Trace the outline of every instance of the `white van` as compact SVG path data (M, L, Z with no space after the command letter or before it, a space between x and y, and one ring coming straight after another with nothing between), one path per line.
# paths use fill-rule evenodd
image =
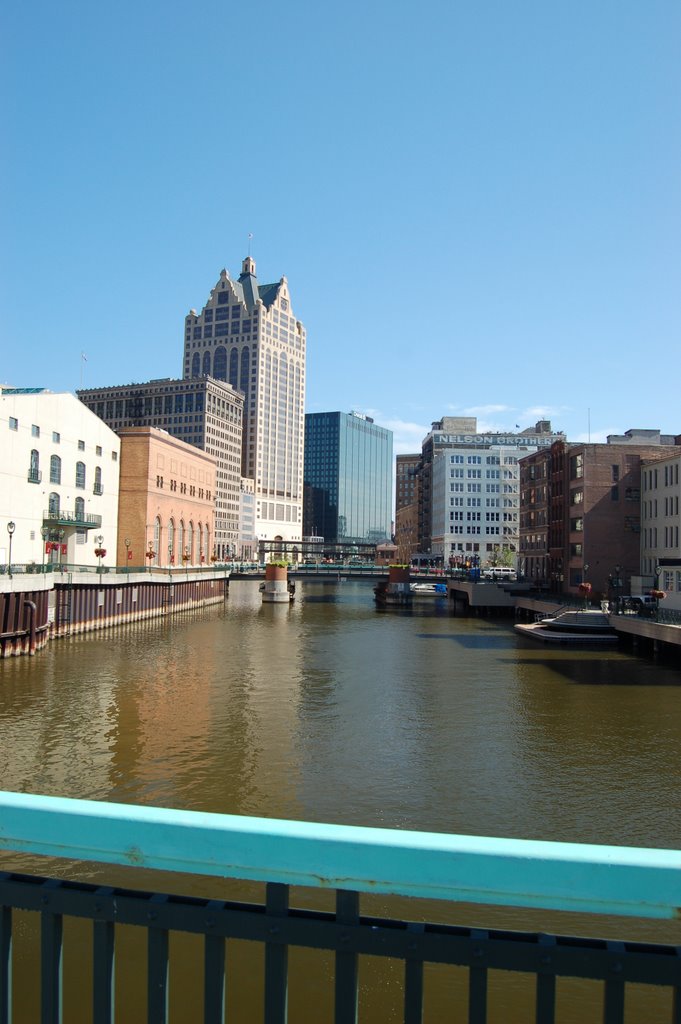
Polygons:
M485 579L500 581L515 581L517 578L517 573L515 568L511 567L504 567L498 566L496 567L489 567L484 569L481 574L482 578Z

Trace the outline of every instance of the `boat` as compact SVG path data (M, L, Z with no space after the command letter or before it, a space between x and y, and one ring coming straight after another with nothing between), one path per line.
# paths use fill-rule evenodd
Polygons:
M447 585L443 583L414 582L410 584L410 592L416 596L432 596L439 597L447 595Z
M560 644L583 645L613 644L618 642L618 633L611 624L607 614L598 610L585 609L565 611L551 617L542 618L533 623L515 623L516 632L542 642Z

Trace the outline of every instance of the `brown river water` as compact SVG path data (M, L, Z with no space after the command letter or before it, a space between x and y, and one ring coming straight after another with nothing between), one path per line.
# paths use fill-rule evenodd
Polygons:
M411 611L377 612L367 583L303 584L292 606L262 606L257 582L232 582L226 605L109 632L59 640L34 657L0 663L0 789L258 816L495 836L681 849L681 670L672 659L659 663L622 652L544 647L513 633L512 620L452 617L445 601L418 600ZM681 943L679 925L480 908L447 907L365 897L361 910L483 926L546 930ZM333 961L324 954L291 951L290 1021L331 1021ZM369 959L361 964L360 1020L373 1024L401 1020L401 965ZM261 1018L262 955L236 942L228 958L228 1019L242 1023ZM197 940L178 937L171 946L172 1023L200 1021L200 948ZM86 878L203 895L261 897L257 886L176 877L91 866ZM86 927L77 923L66 929L65 1020L78 1024L89 1020ZM129 928L117 964L117 1020L135 1023L144 1019L144 987L135 965L144 957L144 938ZM466 1021L465 971L427 968L425 1021ZM37 1020L37 987L27 983L38 934L30 915L18 915L15 943L16 1024ZM490 980L489 1024L532 1021L532 979L505 975ZM601 988L594 983L559 982L558 1020L567 1024L601 1020ZM626 1024L652 1024L669 1020L669 996L644 986L634 992ZM59 865L5 854L0 861L2 869L57 873ZM331 908L329 895L300 893L305 905Z

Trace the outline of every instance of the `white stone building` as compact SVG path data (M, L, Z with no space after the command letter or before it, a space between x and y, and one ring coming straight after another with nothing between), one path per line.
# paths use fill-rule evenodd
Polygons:
M306 334L303 324L294 316L286 277L274 284L258 285L254 260L249 256L243 262L241 275L234 281L224 269L201 311L191 310L185 319L183 376L190 379L205 375L228 382L244 394L242 476L254 480L256 540L293 542L302 540Z
M677 450L667 458L643 461L641 465L641 580L637 588L643 592L649 587L658 588L668 594L665 607L681 608L681 514L680 510L681 488L681 456ZM632 591L637 584L632 579Z
M469 564L483 566L504 550L508 552L513 565L517 565L517 553L519 549L519 459L563 436L552 432L549 421L540 421L535 428L512 434L470 432L459 436L448 434L433 451L431 514L431 553L447 564Z
M460 563L474 559L482 565L495 554L495 549L506 549L512 553L514 565L518 548L519 521L518 516L519 486L518 458L527 453L527 449L490 446L483 449L460 447L438 452L433 463L432 536L432 552L443 557L445 564L452 560Z
M116 559L120 441L116 434L72 394L50 392L44 389L0 387L0 565L6 565L9 559L9 533L6 526L13 522L11 561L18 564L98 565L95 537L102 536L101 546Z

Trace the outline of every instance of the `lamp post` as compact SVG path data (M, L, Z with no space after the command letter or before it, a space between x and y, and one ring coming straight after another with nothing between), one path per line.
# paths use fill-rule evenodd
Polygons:
M127 536L124 541L126 549L126 570L129 568L128 563L130 559L130 544L131 544L130 540Z
M172 554L173 548L172 543L168 543L168 561L169 575L169 579L172 579Z
M102 534L95 536L94 540L97 545L94 552L98 559L98 571L101 586L102 564L102 557L104 553L102 546L104 538Z
M7 530L9 538L9 564L8 562L9 579L12 580L12 540L14 532L16 527L14 521L7 522Z
M57 535L59 543L59 566L60 572L63 572L62 549L62 543L65 535L65 531L62 527L57 531Z
M154 550L152 541L148 541L148 549L146 553L146 557L149 563L149 569L150 575L152 570L152 561L155 556L156 552Z
M45 569L45 550L47 539L49 535L49 529L47 526L43 526L40 531L43 543L42 546L42 572L44 575Z

